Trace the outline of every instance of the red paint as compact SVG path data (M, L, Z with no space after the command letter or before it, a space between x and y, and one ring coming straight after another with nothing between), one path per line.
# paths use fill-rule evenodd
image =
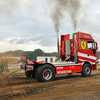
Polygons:
M29 69L33 69L34 68L30 66Z
M62 71L62 74L64 70L65 72L63 73L69 73L71 70L71 73L81 72L82 71L82 67L85 61L89 62L91 64L92 68L92 70L98 69L97 68L97 62L96 64L97 58L97 53L96 49L98 49L98 47L97 43L95 43L93 38L90 34L81 32L77 32L76 35L77 52L77 56L79 61L78 60L78 64L81 63L81 66L79 65L74 66L74 69L70 68L70 66L64 66L63 69L57 69L57 68L55 65L56 70L56 74L58 74L58 71ZM63 57L67 57L66 53L64 52L66 51L65 42L66 40L70 40L71 42L71 56L73 56L74 58L75 54L75 39L71 38L73 39L68 38L70 37L70 34L66 34L68 35L61 35L61 50L60 48L61 60ZM94 49L89 49L89 42L93 42L93 46L94 44L95 51L92 50ZM84 45L85 47L85 49L83 49ZM69 70L69 72L66 71ZM86 46L85 44L86 42ZM83 44L83 47L82 46Z
M25 56L21 56L20 59L26 61L26 57Z
M48 76L48 72L45 72L44 75L45 76L47 77Z
M20 69L21 68L24 66L20 65Z
M43 61L35 61L38 63L43 63Z
M73 66L74 65L70 66L64 66L63 68L59 69L57 69L59 68L55 66L56 70L56 74L58 75L63 74L68 74L72 73L81 72L82 70L82 65L77 65ZM62 67L61 65L60 67Z

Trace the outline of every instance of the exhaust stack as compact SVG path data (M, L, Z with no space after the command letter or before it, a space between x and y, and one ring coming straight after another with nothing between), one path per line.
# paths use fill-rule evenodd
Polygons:
M60 59L60 55L59 46L59 37L57 32L57 49L58 55L58 59Z

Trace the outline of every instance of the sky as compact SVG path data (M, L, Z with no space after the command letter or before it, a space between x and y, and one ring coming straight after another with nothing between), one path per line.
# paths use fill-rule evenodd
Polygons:
M45 52L56 52L57 50L57 34L54 25L54 21L52 18L52 16L56 0L0 0L0 52L5 52L10 50L14 51L14 50L33 51L36 49L40 48L41 49ZM77 21L77 26L76 30L74 30L72 20L69 14L70 10L69 8L64 8L67 10L65 10L62 12L63 16L60 20L59 31L59 39L62 34L64 34L62 35L73 33L76 31L85 32L90 34L93 36L94 40L98 42L98 47L100 43L100 0L79 0L80 2L80 7L78 8L77 17L75 14L75 17ZM97 49L100 50L100 47ZM69 13L68 10L66 9L69 9Z

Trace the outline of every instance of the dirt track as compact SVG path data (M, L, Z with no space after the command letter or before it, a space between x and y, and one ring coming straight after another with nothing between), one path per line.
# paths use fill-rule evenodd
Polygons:
M33 100L100 100L100 69L99 69L95 71L92 71L92 73L90 77L82 77L81 74L74 74L60 77L56 77L55 79L56 80L51 82L41 83L39 82L34 79L26 79L26 78L24 74L13 74L9 76L5 77L1 79L0 80L0 100Z

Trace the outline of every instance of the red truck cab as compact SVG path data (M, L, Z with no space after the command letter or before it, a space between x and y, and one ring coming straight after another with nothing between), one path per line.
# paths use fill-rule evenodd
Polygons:
M94 65L93 69L96 69L97 56L97 52L96 50L98 49L98 45L97 44L94 40L92 36L90 34L81 32L76 32L78 33L73 33L71 36L70 34L64 35L61 36L61 50L60 48L61 59L64 60L69 56L71 57L69 59L72 61L78 62L77 63L82 61L85 62L87 61L88 62L92 65ZM69 42L71 43L66 43Z

